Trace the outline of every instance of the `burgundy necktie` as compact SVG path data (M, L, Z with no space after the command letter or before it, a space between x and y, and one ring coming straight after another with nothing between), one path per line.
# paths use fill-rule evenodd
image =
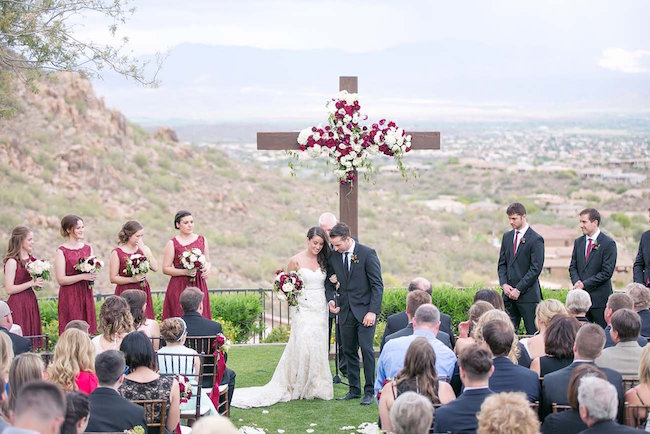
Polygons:
M589 237L588 242L587 251L585 257L585 261L588 261L590 253L591 253L593 247L592 243L592 239L590 238Z
M517 248L517 244L519 231L515 231L515 235L513 247L513 255L516 254Z

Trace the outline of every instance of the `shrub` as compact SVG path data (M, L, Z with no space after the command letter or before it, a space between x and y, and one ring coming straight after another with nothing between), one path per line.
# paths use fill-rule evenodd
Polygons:
M262 329L259 319L262 313L262 306L259 294L210 294L210 302L213 318L221 318L230 321L233 325L234 330L229 337L235 343L244 343L251 339L255 333L259 333Z
M290 333L290 327L281 325L272 329L268 336L262 341L265 343L284 343L288 342Z

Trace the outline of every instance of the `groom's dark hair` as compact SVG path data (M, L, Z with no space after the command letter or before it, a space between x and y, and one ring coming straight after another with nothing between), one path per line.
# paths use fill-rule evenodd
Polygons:
M520 216L526 215L526 210L523 204L516 202L514 202L507 207L506 213L508 216L517 215L522 215Z
M351 235L349 227L344 223L340 222L341 223L338 223L331 229L330 234L330 238L336 237L340 237L344 239L350 237Z

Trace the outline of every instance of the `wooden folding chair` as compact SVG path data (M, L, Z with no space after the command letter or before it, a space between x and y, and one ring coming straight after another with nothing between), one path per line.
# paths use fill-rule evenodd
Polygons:
M216 336L186 336L185 346L194 349L197 353L205 355L203 359L204 363L204 375L202 379L202 387L208 389L212 388L216 380L217 372L216 360L213 354L216 342Z
M157 356L159 372L162 375L184 375L189 381L192 386L196 384L196 390L192 387L193 396L196 396L196 404L194 414L181 414L181 418L186 419L191 423L201 417L202 379L204 375L204 361L205 355L201 354L178 354L170 353L160 354L160 352Z
M48 334L42 334L38 335L25 336L23 337L31 341L32 346L32 350L35 352L40 352L44 351L47 352L51 351L51 344L50 339Z
M638 429L645 430L648 416L650 413L650 406L640 405L632 405L626 402L624 404L624 424Z
M228 384L224 384L219 386L219 404L217 410L220 415L227 417L229 417L229 407L228 394L229 388Z
M623 375L622 378L622 384L624 392L626 392L641 383L638 375Z
M51 362L53 358L53 354L55 354L51 351L45 351L47 352L42 352L38 353L41 357L43 361L44 367L47 368Z
M568 411L572 410L571 406L569 405L561 405L556 403L552 403L552 412L555 413L561 412L564 411Z
M160 434L165 434L167 411L167 399L161 399L153 400L135 400L131 402L144 407L145 420L147 424L147 428L159 428ZM158 413L159 417L155 417ZM156 412L158 408L160 411Z

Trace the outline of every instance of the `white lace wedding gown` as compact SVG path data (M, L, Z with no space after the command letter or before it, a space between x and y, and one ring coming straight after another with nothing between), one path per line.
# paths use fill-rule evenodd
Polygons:
M290 337L270 382L260 387L235 388L231 405L238 408L245 408L269 406L279 402L285 402L290 400L319 398L325 400L331 400L333 396L332 376L328 359L328 311L324 288L325 274L322 270L312 270L302 267L299 271L303 280L304 288L298 299L298 308L291 306L291 328Z

